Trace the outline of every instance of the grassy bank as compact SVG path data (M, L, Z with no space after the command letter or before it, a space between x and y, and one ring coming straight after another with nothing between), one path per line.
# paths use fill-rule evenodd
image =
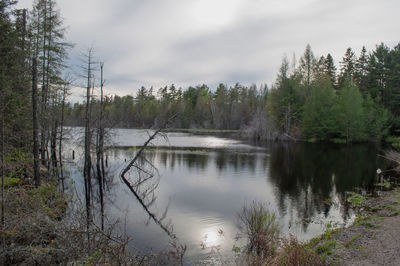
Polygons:
M38 264L55 264L66 260L65 250L61 249L59 245L58 230L59 222L63 217L68 206L66 197L58 192L52 183L46 183L37 188L25 183L21 180L17 178L5 178L5 195L3 204L5 212L4 214L5 222L1 230L2 246L0 261L2 265Z
M20 179L16 178L5 178L5 184L4 203L4 225L0 230L1 241L0 260L0 265L64 265L72 263L76 265L133 264L137 261L137 257L131 257L125 248L129 239L122 237L114 237L112 226L103 231L92 224L90 231L90 239L87 238L85 211L67 209L71 197L58 191L55 182L47 180L41 186L36 188Z
M234 248L234 252L242 252L236 261L241 265L400 265L400 251L397 247L400 236L400 230L398 226L400 222L400 188L388 182L384 182L376 186L380 189L369 195L362 195L352 192L347 195L348 203L353 207L357 216L352 225L345 228L336 228L327 223L324 233L304 243L299 242L295 237L276 236L275 232L271 233L271 224L270 213L266 210L261 211L253 210L246 216L245 222L250 225L246 231L249 241L248 245L243 248Z
M90 222L88 234L87 226L86 211L81 202L72 199L71 195L59 191L55 181L47 180L43 177L43 184L37 188L18 178L5 178L5 187L4 200L0 204L4 204L4 225L0 229L0 241L1 245L0 256L0 265L160 265L174 265L181 264L184 252L184 247L172 242L170 249L158 254L133 254L129 252L127 247L130 239L126 234L116 228L125 228L119 221L108 221L103 231L95 222ZM94 208L91 213L94 221L96 219L96 212Z
M397 229L400 219L400 187L395 188L388 186L386 182L382 187L387 191L380 191L379 195L357 196L353 195L351 200L357 212L357 217L352 225L346 228L328 228L324 234L313 239L307 243L307 247L323 258L328 264L335 265L353 264L362 265L366 264L371 265L377 264L394 263L387 260L393 252L392 256L396 259L400 259L399 252L391 250L397 245L397 240L400 236L400 232Z

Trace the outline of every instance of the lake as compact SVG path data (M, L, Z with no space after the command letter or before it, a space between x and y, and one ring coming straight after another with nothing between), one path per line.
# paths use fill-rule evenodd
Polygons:
M158 252L167 249L171 238L163 227L172 232L181 244L186 244L188 248L185 257L189 260L211 260L217 256L232 256L232 245L242 245L244 240L234 240L239 231L237 214L244 205L256 201L265 203L271 211L277 215L281 231L286 234L293 234L302 240L307 240L323 232L327 223L338 225L347 225L353 221L355 215L346 203L346 191L353 191L358 188L365 189L372 187L376 180L376 169L382 166L381 160L377 155L380 151L374 145L346 145L295 143L266 143L260 144L248 143L232 138L184 133L168 133L157 138L145 154L145 159L141 160L141 167L147 170L139 175L137 171L129 171L129 181L143 180L143 186L140 190L144 196L144 202L152 202L146 211L138 200L128 189L119 176L122 170L134 156L138 150L148 137L147 130L115 129L110 140L112 146L106 153L108 164L107 171L106 214L109 221L119 220L132 240L129 247L134 252ZM64 154L68 162L68 171L75 183L78 193L83 190L82 159L82 150L77 142L82 134L82 129L72 128L72 138L66 145ZM149 218L148 211L161 220L161 226ZM72 161L72 148L76 153L76 159ZM146 190L152 189L154 193L146 194ZM154 177L148 179L150 172Z

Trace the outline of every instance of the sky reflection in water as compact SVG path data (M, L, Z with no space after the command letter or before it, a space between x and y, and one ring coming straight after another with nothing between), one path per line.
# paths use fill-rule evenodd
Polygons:
M155 146L198 147L196 151L178 150L154 150L146 152L146 157L158 168L159 182L156 193L157 199L151 209L160 216L168 206L167 218L163 221L173 226L173 230L180 242L188 245L187 257L203 256L209 253L212 247L219 246L220 254L229 254L235 242L234 238L237 234L237 214L243 205L254 200L264 202L278 216L282 232L295 234L302 239L308 239L321 233L324 229L323 223L330 222L347 223L354 217L345 204L345 191L353 190L357 187L366 187L374 182L375 172L380 164L375 147L364 145L342 146L307 144L271 144L258 147L245 144L235 140L210 136L198 136L182 133L168 133L169 144L160 138L155 142ZM168 246L169 238L154 222L150 221L142 208L118 177L121 170L138 150L123 148L112 148L107 154L113 179L113 184L108 195L107 214L112 219L126 220L127 231L132 238L131 248L138 251L162 250ZM139 146L146 140L147 132L140 130L117 130L118 136L115 142L120 146ZM82 179L75 171L75 176L78 186ZM203 150L199 148L214 148L211 150Z

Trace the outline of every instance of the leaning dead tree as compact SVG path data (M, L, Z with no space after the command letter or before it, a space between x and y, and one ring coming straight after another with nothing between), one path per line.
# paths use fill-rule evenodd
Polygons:
M150 143L155 139L157 135L161 133L166 127L175 117L177 115L174 115L164 123L164 125L157 129L148 139L125 168L121 172L120 176L122 180L149 216L149 220L153 220L164 232L174 240L178 239L172 232L172 227L164 224L163 221L167 215L168 207L166 209L163 214L159 217L153 212L150 209L151 205L154 203L156 198L154 193L158 185L158 180L153 180L154 176L151 170L146 170L143 166L143 161L148 162L142 155L145 150ZM129 180L127 174L134 169L137 171L137 178L133 180ZM156 168L150 163L151 168L154 169Z

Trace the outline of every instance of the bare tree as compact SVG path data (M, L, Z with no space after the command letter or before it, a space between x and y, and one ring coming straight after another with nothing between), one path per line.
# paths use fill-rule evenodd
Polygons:
M32 119L33 125L33 146L34 168L34 179L36 187L40 186L41 182L40 169L39 146L39 130L38 107L38 84L37 57L38 43L37 45L38 40L36 39L36 43L35 54L32 59L32 109L33 121Z
M61 189L63 193L65 189L64 180L63 166L62 155L62 150L63 146L62 145L64 136L64 132L65 108L65 102L68 95L69 85L70 87L71 82L72 82L70 77L68 77L64 79L65 81L62 86L62 88L61 95L62 93L61 100L60 122L59 145L58 149L59 157L59 165L60 169L59 174L59 178L61 182Z
M91 97L92 79L93 63L93 50L94 49L90 48L86 57L87 61L86 76L87 81L86 90L86 99L85 122L85 133L84 156L84 167L85 201L86 205L87 227L88 249L88 253L90 253L90 225L92 220L91 213L91 169L92 165L91 160L91 143L92 139L91 132Z
M5 168L4 157L5 148L4 150L5 141L4 118L5 105L4 96L4 90L2 90L1 93L1 104L2 110L1 115L1 222L2 230L4 230L5 222L4 193L4 177L5 173L4 168ZM4 247L4 240L5 242L4 234L2 234L3 236L2 238L3 244Z
M100 100L98 120L97 135L96 155L97 163L96 162L97 171L98 185L100 198L101 218L101 230L104 230L104 197L103 193L104 189L103 182L104 184L104 173L105 175L104 168L104 136L103 113L104 108L103 103L103 85L104 87L103 71L104 63L100 63L101 78L100 85Z

